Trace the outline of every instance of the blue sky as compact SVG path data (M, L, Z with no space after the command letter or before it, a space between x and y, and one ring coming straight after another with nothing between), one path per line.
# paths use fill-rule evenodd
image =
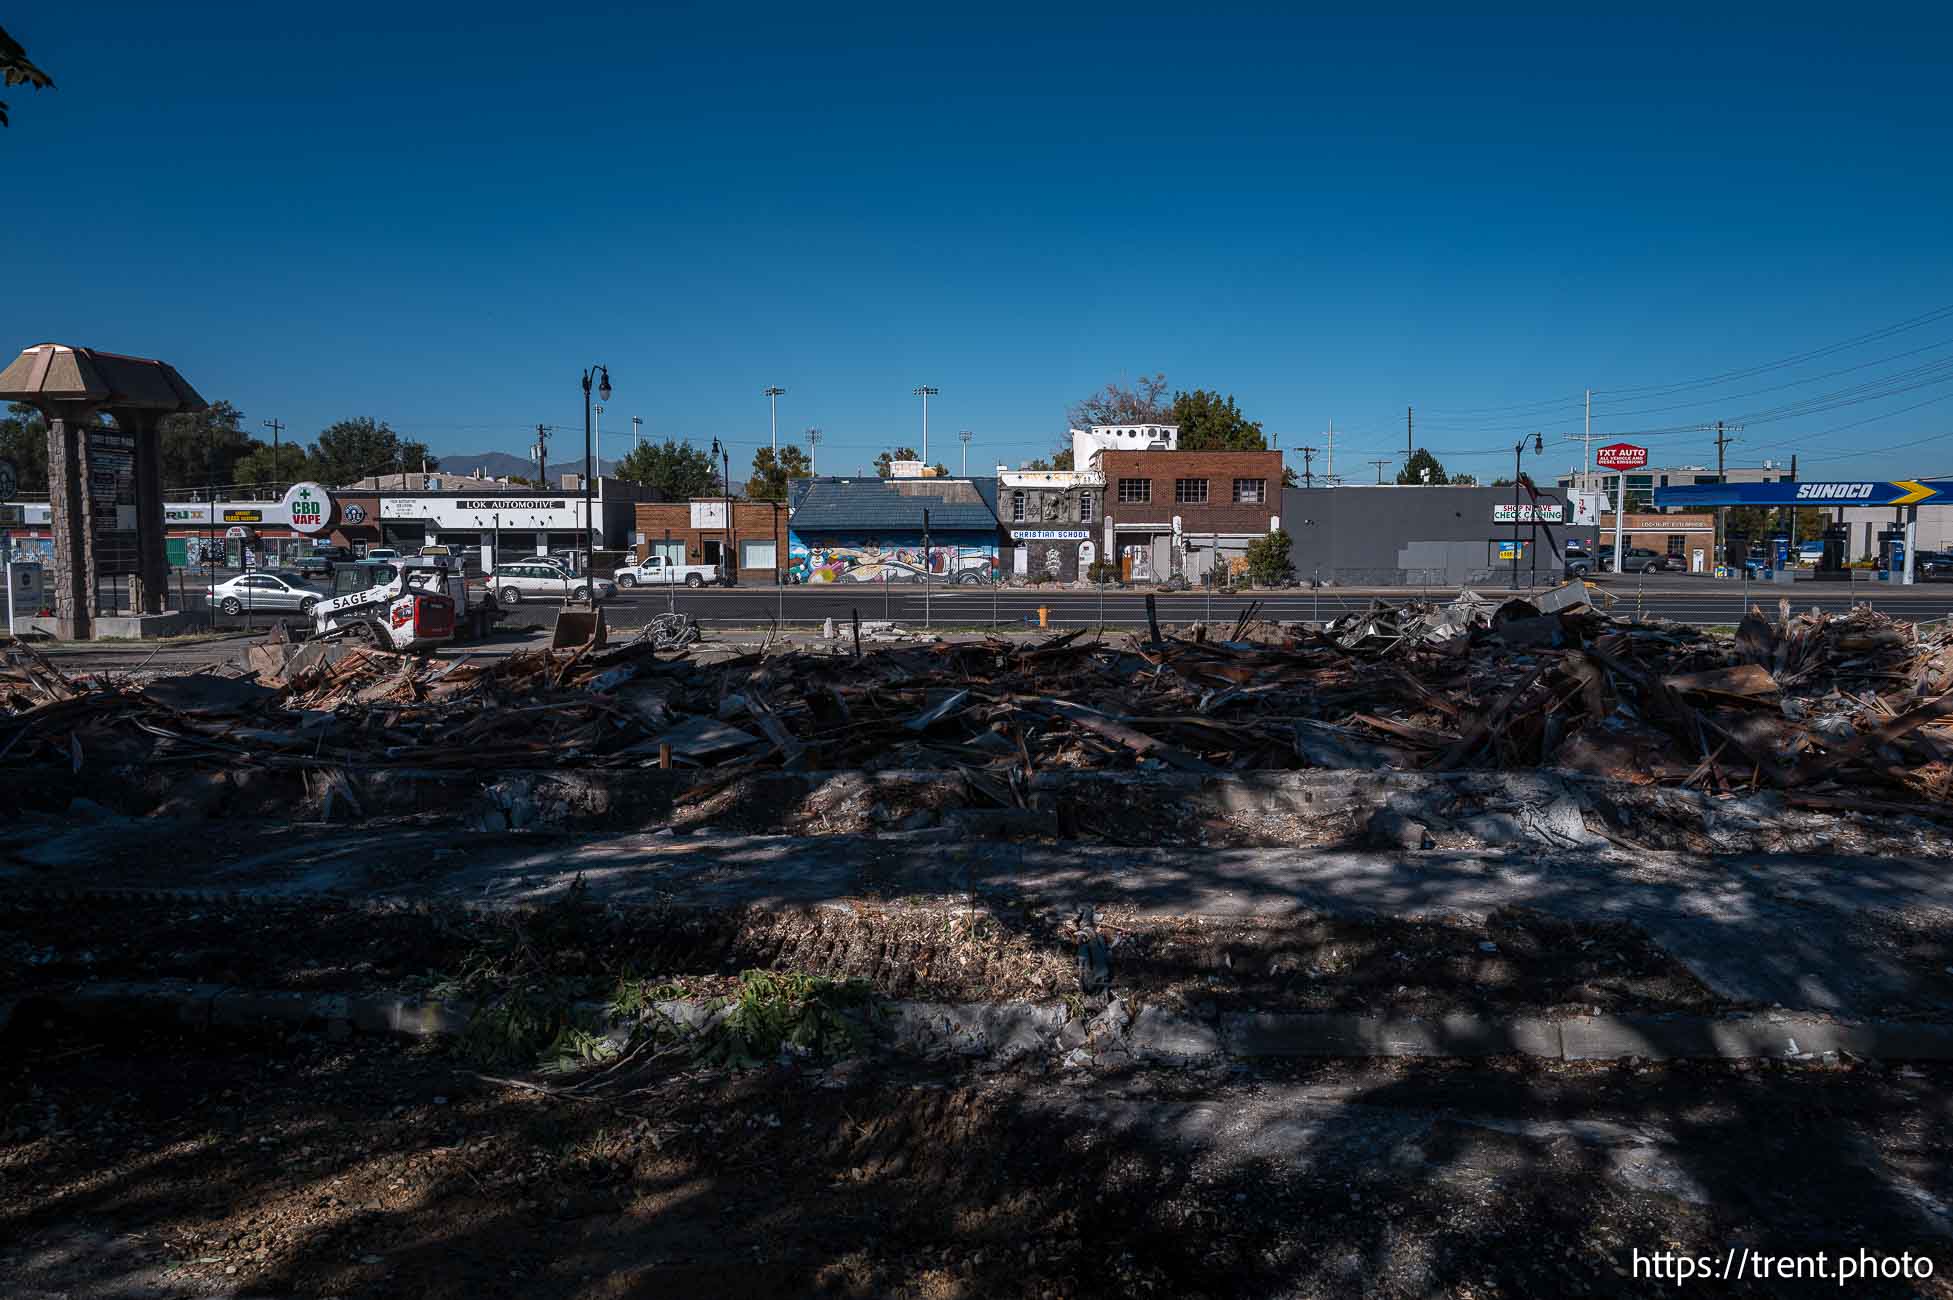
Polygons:
M1944 57L1952 21L1923 7L1881 16L1780 7L1753 14L1570 18L1560 14L1305 16L1280 6L817 7L334 6L328 13L215 4L39 6L5 20L59 90L9 90L14 126L0 134L11 247L0 346L52 339L171 359L201 391L307 438L337 417L370 413L448 453L524 449L538 421L561 427L553 452L580 440L579 368L604 361L618 387L606 425L735 445L735 473L767 435L765 385L783 384L782 433L822 427L821 469L849 471L892 443L919 441L918 384L933 384L931 457L957 465L956 429L974 430L971 470L1047 452L1070 402L1111 379L1163 370L1175 385L1229 391L1292 450L1337 424L1337 471L1369 477L1365 457L1403 453L1405 406L1415 405L1417 438L1453 467L1497 474L1521 432L1544 431L1550 471L1575 462L1583 389L1596 389L1596 434L1732 420L1837 393L1836 406L1748 423L1733 462L1803 453L1809 477L1953 470L1953 314L1953 188ZM1647 437L1658 462L1714 460L1707 435L1679 430ZM1677 389L1910 322L1908 328L1753 375Z

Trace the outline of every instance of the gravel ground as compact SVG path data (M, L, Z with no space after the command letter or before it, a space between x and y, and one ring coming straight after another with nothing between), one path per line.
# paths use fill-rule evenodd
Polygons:
M90 980L173 980L319 992L427 991L468 971L483 955L521 940L537 948L552 974L585 982L582 996L606 997L621 979L682 983L693 994L714 994L744 969L761 968L864 981L885 995L955 1001L1057 1000L1080 992L1075 918L1024 913L959 914L925 907L677 912L590 906L565 926L560 908L496 915L446 908L371 909L303 903L165 903L131 900L52 904L0 898L0 983L22 993ZM1501 1015L1663 1010L1702 1014L1722 1007L1692 977L1629 925L1574 925L1510 908L1492 915L1485 925L1315 917L1272 923L1135 920L1110 914L1099 923L1115 990L1129 1001L1185 1009L1333 1010L1422 1015L1468 1010Z
M1943 1207L1953 1196L1948 1070L1326 1063L1292 1071L1134 1074L1069 1085L1049 1077L924 1074L867 1062L674 1075L606 1103L570 1103L481 1081L438 1048L390 1041L129 1034L107 1039L17 1023L0 1054L0 1292L14 1297L271 1296L586 1297L644 1295L1003 1297L1094 1296L1256 1297L1644 1295L1670 1289L1633 1276L1631 1250L1924 1251L1953 1268ZM1940 1280L1851 1289L1847 1295L1953 1295ZM1753 1282L1717 1288L1739 1296L1786 1293Z

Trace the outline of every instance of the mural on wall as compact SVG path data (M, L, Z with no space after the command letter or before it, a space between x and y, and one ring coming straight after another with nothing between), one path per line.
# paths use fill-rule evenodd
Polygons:
M1026 561L1020 571L1029 576L1041 574L1051 580L1068 582L1077 580L1080 575L1079 553L1081 544L1076 541L1053 541L1033 540L1020 543L1026 554Z
M874 536L825 536L808 539L790 533L788 580L795 583L826 584L830 583L923 582L925 570L935 582L968 583L995 581L999 572L998 548L994 541L944 545L932 541L925 559L920 536L889 540Z

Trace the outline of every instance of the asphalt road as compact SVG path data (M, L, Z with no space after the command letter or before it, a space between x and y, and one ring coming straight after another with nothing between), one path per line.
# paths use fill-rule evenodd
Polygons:
M856 610L863 620L890 620L917 627L1036 626L1041 605L1050 627L1146 625L1144 591L1108 589L1103 595L1091 591L956 587L925 592L915 585L865 586L755 587L624 593L609 607L612 626L633 626L671 606L709 625L761 625L782 617L789 624L818 623L830 617L844 624ZM1252 601L1260 600L1259 618L1320 621L1367 608L1374 599L1402 600L1426 594L1416 587L1379 591L1289 589L1249 596L1167 593L1157 595L1158 617L1167 624L1234 617ZM1953 583L1892 588L1882 583L1837 584L1801 582L1788 587L1750 583L1748 600L1772 609L1786 595L1797 609L1845 610L1862 603L1897 617L1926 622L1953 616ZM1642 580L1630 578L1598 584L1620 598L1615 611L1702 625L1731 624L1740 618L1745 598L1743 583L1680 576ZM1499 597L1507 591L1489 586L1478 589L1483 596ZM1432 589L1431 594L1446 599L1456 591Z

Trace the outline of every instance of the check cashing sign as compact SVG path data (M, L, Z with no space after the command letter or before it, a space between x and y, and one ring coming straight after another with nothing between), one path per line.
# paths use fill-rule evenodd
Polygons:
M1706 484L1655 488L1654 503L1656 507L1777 506L1827 506L1844 505L1877 506L1953 505L1953 479L1783 482Z

